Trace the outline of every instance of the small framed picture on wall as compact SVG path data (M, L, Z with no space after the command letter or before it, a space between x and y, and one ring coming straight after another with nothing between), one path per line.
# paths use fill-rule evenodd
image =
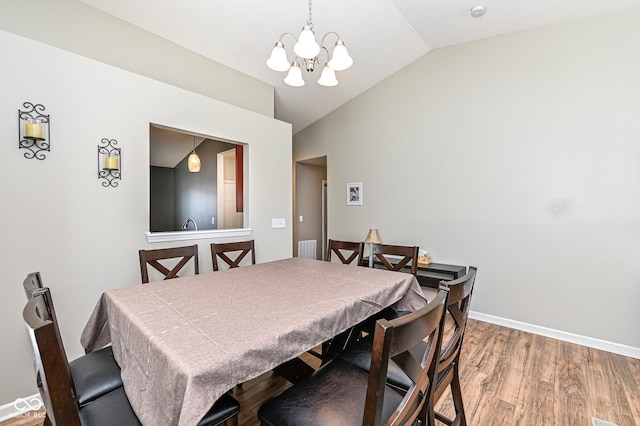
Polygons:
M362 182L356 183L347 183L347 205L362 205Z

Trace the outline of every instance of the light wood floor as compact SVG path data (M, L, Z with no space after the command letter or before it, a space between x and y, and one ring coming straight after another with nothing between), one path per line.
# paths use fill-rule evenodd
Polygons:
M595 417L622 426L640 426L640 360L609 353L475 320L469 320L463 347L461 375L463 397L469 426L545 426L591 426L591 418ZM256 414L258 408L263 401L289 387L289 382L268 372L232 391L243 407L238 420L241 426L259 425ZM1 422L0 426L41 426L43 421L23 414L23 418ZM436 407L438 411L452 415L452 405L446 393Z

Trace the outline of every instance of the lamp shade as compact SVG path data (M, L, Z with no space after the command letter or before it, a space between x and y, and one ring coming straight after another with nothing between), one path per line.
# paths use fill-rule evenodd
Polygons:
M303 79L300 67L298 62L294 62L290 68L287 77L283 80L287 85L295 87L299 87L304 86L305 83Z
M328 64L330 66L335 70L340 71L348 69L353 63L353 59L349 55L345 45L342 40L338 40L334 48L332 57Z
M367 243L378 244L382 243L377 229L371 228L373 229L370 229L364 242Z
M320 79L318 80L318 84L324 86L329 87L339 85L335 75L335 71L329 65L325 65L322 72Z
M188 170L191 172L199 172L201 168L201 162L199 157L195 151L193 151L190 155L188 159Z
M287 59L286 52L284 46L282 42L277 42L275 46L272 51L270 56L266 62L266 65L271 69L275 71L286 71L289 69L290 65Z
M316 41L315 36L309 25L305 25L299 37L297 42L294 46L294 50L295 54L302 58L309 59L315 58L320 52L320 47Z

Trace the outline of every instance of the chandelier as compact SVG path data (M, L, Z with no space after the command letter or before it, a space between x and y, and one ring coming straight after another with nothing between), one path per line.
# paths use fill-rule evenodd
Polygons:
M289 71L284 81L287 85L298 87L305 85L301 70L301 63L303 64L308 74L312 74L316 65L322 65L320 58L323 54L326 57L321 75L317 83L323 86L335 86L339 83L334 72L348 69L354 61L349 55L344 43L336 32L330 32L324 35L319 45L317 42L313 31L312 16L312 2L309 0L309 14L307 22L297 39L293 34L286 32L281 35L266 63L269 68L275 71ZM287 57L283 40L286 35L292 36L296 40L293 49L295 55L294 60L290 63ZM330 60L328 50L325 46L325 39L331 35L335 35L337 39Z

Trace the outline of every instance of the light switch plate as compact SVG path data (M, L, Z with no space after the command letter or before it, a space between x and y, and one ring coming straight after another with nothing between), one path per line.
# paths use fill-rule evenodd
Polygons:
M285 218L272 218L272 228L284 228L286 227L286 223Z

